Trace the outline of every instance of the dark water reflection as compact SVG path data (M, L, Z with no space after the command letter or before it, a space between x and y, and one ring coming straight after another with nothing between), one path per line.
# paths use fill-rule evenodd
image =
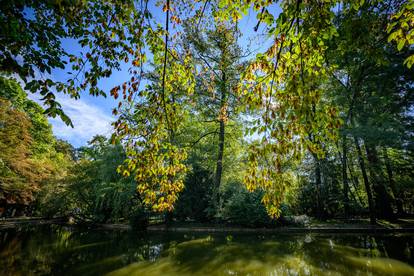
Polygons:
M301 235L223 234L180 233L146 234L122 231L85 230L53 226L48 226L16 231L0 231L0 275L139 275L414 275L414 235L383 235L305 234Z

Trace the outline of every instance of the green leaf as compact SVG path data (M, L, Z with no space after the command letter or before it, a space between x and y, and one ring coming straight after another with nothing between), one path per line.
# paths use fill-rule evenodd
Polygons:
M399 51L402 50L405 44L405 40L403 38L401 41L400 39L397 45L397 48Z

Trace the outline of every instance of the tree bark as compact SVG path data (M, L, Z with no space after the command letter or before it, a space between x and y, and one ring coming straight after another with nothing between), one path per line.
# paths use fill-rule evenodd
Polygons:
M219 190L221 185L221 181L223 168L223 160L224 150L225 130L225 125L223 121L220 121L219 124L220 124L219 135L218 152L216 164L215 186L215 188L216 197L215 201L217 208L218 206L220 201Z
M359 164L362 172L364 183L365 188L368 200L369 211L370 215L370 223L375 225L376 221L375 207L374 203L372 193L367 174L365 166L365 163L363 159L361 149L357 137L354 137L354 140L357 151Z

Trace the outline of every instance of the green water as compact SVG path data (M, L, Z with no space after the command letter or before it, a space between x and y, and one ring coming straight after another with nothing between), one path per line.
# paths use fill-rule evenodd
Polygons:
M22 230L0 231L0 275L168 275L414 275L414 235L374 235L316 234L286 235L240 234L174 233L144 234L125 231L83 230L77 228L70 228L54 226L47 226Z

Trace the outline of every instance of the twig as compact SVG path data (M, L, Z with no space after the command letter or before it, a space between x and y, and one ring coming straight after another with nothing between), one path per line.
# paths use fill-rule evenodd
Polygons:
M256 26L255 25L254 30L256 33L260 25L262 18L262 16L264 12L265 8L263 6L260 13L260 15L259 20Z
M206 0L202 9L198 22L196 28L197 32L199 30L199 26L202 18L204 14L207 4L208 6L209 0Z

